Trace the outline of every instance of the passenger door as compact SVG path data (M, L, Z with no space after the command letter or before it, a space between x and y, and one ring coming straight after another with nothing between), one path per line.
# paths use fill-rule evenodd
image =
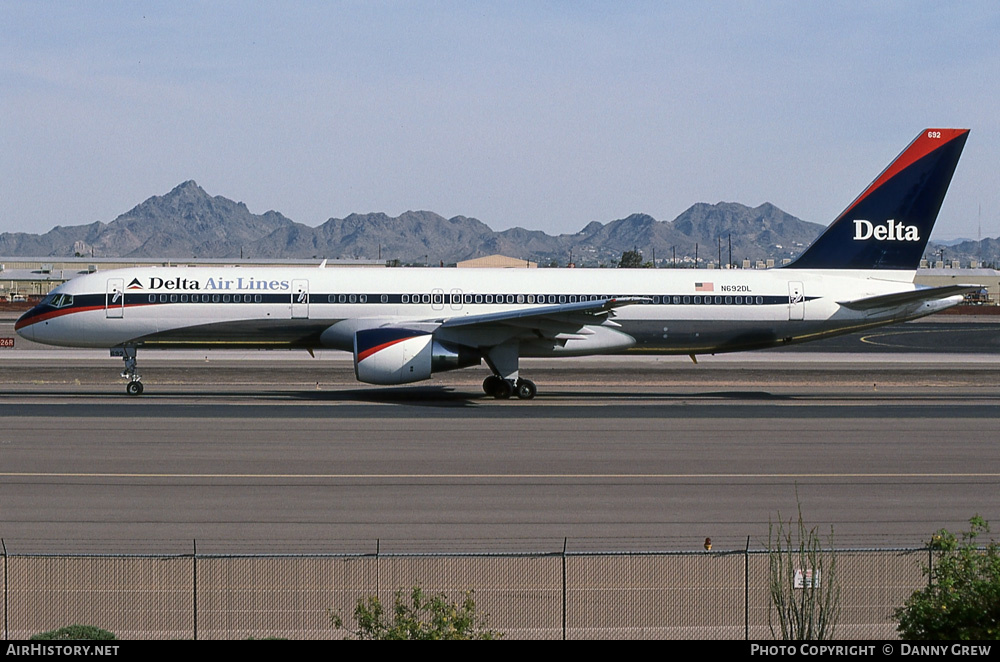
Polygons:
M292 281L291 304L291 319L309 319L309 281L305 279L295 279Z
M123 318L124 304L124 282L122 278L112 278L107 280L106 297L106 318Z

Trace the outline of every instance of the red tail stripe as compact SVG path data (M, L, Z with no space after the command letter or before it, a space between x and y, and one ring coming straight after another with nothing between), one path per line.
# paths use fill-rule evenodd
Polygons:
M872 193L900 172L937 149L942 147L956 138L969 132L969 129L928 129L915 139L847 208L838 218L845 216L852 209Z

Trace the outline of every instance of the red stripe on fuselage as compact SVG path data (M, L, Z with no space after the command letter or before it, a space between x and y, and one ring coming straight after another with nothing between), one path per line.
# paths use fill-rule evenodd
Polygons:
M71 307L60 309L56 309L27 318L23 317L18 319L15 323L15 331L33 324L74 313L87 312L99 310L106 310L107 306L81 306L79 307ZM138 304L129 304L124 307L130 308L153 305L148 303L140 303Z

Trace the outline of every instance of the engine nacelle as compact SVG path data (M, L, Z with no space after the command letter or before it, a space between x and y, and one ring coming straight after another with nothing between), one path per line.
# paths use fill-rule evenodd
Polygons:
M361 382L382 385L404 384L429 379L432 373L480 364L480 357L477 352L460 347L453 347L434 340L432 332L394 327L359 330L354 337L354 362L356 377Z

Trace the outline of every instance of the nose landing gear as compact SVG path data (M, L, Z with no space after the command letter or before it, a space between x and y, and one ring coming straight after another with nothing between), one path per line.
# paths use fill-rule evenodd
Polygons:
M137 348L133 345L123 347L119 350L112 350L113 356L117 351L124 358L125 368L121 374L121 377L129 380L126 389L127 394L131 396L138 396L142 394L144 389L137 367Z

